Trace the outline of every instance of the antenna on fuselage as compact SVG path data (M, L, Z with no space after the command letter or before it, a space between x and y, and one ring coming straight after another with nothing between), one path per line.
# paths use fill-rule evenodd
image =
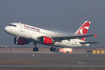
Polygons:
M18 23L21 24L21 22Z

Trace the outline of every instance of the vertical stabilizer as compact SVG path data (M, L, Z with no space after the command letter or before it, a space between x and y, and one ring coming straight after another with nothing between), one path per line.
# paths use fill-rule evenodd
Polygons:
M87 33L91 22L87 21L85 21L82 25L74 34L75 35L86 35ZM85 37L80 39L84 40L82 41L85 41Z

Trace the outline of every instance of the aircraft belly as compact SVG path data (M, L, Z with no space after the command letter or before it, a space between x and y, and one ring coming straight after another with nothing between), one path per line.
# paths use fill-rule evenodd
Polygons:
M72 43L65 44L67 43L62 43L56 42L55 41L54 46L65 47L79 47L81 46L70 44Z

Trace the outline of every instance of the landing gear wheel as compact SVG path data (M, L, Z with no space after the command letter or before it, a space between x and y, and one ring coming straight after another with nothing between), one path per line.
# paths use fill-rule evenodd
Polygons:
M36 51L40 50L36 47L32 49L34 50L32 51Z
M52 47L51 46L50 51L55 51L56 48Z
M35 46L33 49L33 51L38 51L39 50L36 46L36 43L33 43Z

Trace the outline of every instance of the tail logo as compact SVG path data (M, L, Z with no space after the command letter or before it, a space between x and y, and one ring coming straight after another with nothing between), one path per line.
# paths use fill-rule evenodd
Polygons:
M82 35L88 34L87 33L89 28L89 24L87 25L85 25L80 28L77 34Z
M86 35L88 31L90 24L90 22L89 21L85 21L81 27L76 31L75 35ZM82 41L85 41L85 37L80 39L84 40Z
M81 35L86 35L88 31L90 24L90 22L86 21L79 29L76 34Z

